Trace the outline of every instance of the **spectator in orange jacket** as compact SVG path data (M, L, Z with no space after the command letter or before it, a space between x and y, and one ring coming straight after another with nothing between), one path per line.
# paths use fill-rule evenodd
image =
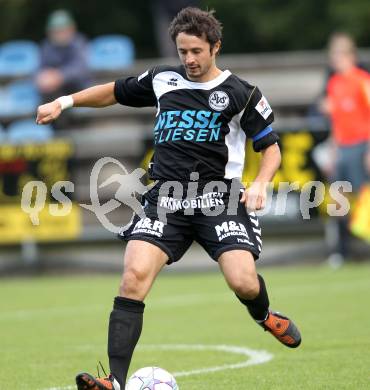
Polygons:
M331 121L331 158L327 159L332 163L327 170L333 181L349 181L352 185L352 191L356 194L369 179L370 165L370 74L356 65L357 61L356 46L351 37L343 33L337 33L332 36L329 42L329 57L334 72L328 80L326 95L321 104L322 111L328 115ZM336 239L329 260L330 264L335 267L339 266L349 254L349 243L348 222L346 218L339 218L336 222Z

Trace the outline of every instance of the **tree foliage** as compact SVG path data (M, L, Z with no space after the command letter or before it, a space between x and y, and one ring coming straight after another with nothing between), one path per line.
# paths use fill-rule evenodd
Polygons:
M200 0L202 7L216 9L217 16L224 24L223 53L315 49L324 47L328 37L333 31L347 31L355 37L359 45L363 47L370 46L370 8L368 0L213 0ZM157 56L158 51L154 41L154 25L152 15L153 1L147 0L132 1L124 0L51 0L0 0L0 42L12 39L29 39L40 41L44 35L44 28L48 13L58 8L65 8L72 12L77 21L79 28L90 38L101 34L116 33L127 34L134 39L139 57Z

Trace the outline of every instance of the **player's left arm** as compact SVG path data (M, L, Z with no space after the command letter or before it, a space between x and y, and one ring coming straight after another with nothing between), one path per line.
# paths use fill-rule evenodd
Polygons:
M261 151L262 157L260 164L259 171L256 177L249 187L244 191L241 199L241 203L245 203L245 207L249 210L259 210L264 208L266 204L267 194L268 187L280 165L281 161L281 156L279 144L275 143Z
M268 187L281 163L281 157L280 148L278 144L279 137L272 128L271 124L274 120L274 116L271 108L267 100L256 86L251 95L240 121L242 129L244 130L248 138L252 139L254 151L262 153L262 157L258 173L256 177L249 187L243 193L241 200L245 205L248 210L259 210L265 207Z

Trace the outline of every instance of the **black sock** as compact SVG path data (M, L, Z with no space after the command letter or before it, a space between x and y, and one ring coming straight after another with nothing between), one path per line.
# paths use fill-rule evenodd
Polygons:
M240 302L246 306L251 316L257 321L262 321L266 319L268 315L269 300L264 280L261 275L257 275L260 285L260 289L259 293L256 298L252 299L253 300L248 300L241 298L237 295L236 295Z
M121 389L124 389L127 375L133 352L139 339L141 333L143 321L144 303L136 300L120 297L115 297L113 309L110 315L108 337L108 351L110 370L118 382L120 383Z

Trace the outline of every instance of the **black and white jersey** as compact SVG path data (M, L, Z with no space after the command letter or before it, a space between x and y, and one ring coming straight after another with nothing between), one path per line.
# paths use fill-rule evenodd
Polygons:
M154 128L154 153L150 168L150 175L153 179L189 181L190 173L199 172L200 180L213 180L241 178L244 164L245 144L247 138L253 139L254 151L260 151L278 140L270 125L273 121L273 113L266 99L257 87L253 86L226 70L213 80L201 83L190 81L187 77L184 67L159 66L151 69L137 77L130 77L116 81L114 91L117 102L124 105L136 107L157 106L157 113Z

